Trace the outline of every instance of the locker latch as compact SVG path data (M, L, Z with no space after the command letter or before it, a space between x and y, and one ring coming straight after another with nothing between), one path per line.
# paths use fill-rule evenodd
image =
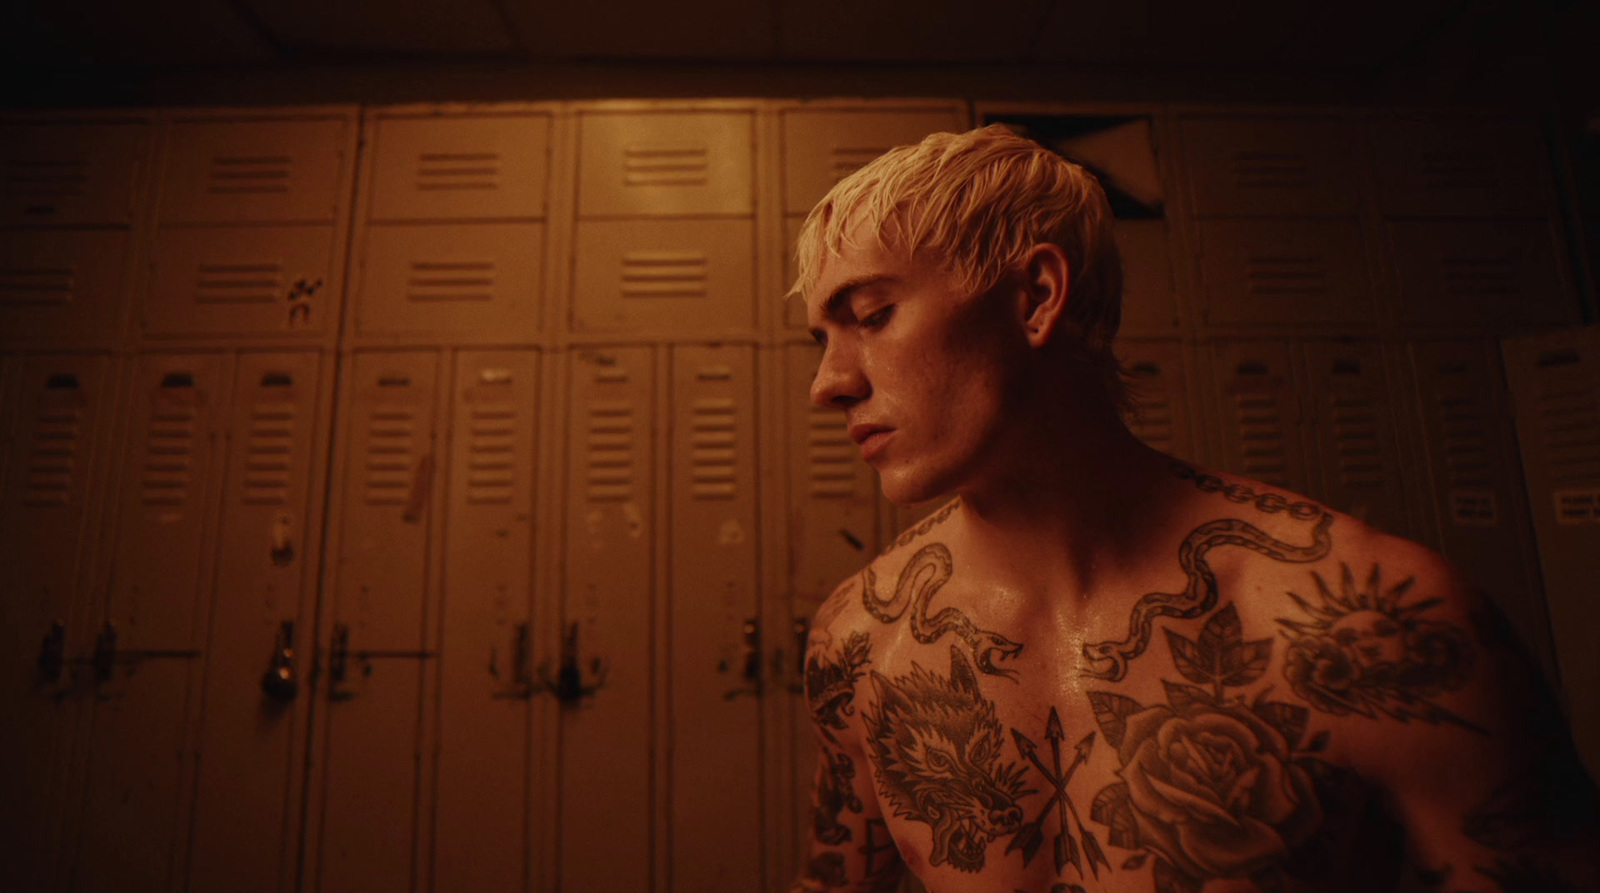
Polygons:
M363 676L369 676L373 673L372 661L381 659L426 660L437 657L437 652L424 650L351 650L349 646L349 628L347 623L334 623L329 649L329 699L335 701L348 700L354 696L353 692L340 689L340 685L347 679L349 663L352 658L360 663Z
M584 683L584 675L579 656L579 623L573 622L566 627L561 646L560 661L555 677L551 678L547 666L539 669L538 689L552 693L562 704L575 705L604 687L609 668L598 655L590 659L589 672L592 682Z
M746 684L742 687L725 692L724 700L732 700L743 695L759 696L763 694L764 680L760 618L752 617L745 620L742 626L741 675Z
M118 644L118 634L114 624L107 620L96 638L94 650L89 662L93 669L95 681L99 683L109 682L117 665L135 665L149 659L195 659L201 656L200 651L192 649L140 649L120 650Z
M792 627L795 643L794 681L789 684L788 689L791 694L805 694L806 651L808 646L811 623L810 619L806 617L794 618Z
M528 699L543 688L535 678L532 663L532 642L531 627L527 621L516 624L513 639L513 663L510 683L505 689L494 692L492 696L499 699ZM491 674L498 677L499 673L496 659L491 655Z
M61 680L66 662L65 653L66 627L62 621L55 621L43 638L38 661L39 677L41 681L55 683Z
M296 697L298 690L298 683L293 666L295 622L291 620L283 621L277 635L268 669L262 677L261 684L264 693L270 698L280 701L290 701Z

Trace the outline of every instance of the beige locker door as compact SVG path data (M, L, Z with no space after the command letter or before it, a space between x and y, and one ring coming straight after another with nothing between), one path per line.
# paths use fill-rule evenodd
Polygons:
M1550 224L1544 220L1526 221L1396 221L1386 224L1398 280L1399 296L1396 313L1399 322L1420 328L1479 326L1497 327L1569 323L1575 320L1576 304L1568 295Z
M748 215L753 211L753 143L754 117L752 113L669 111L636 113L580 112L579 215L584 218L637 216Z
M0 226L81 225L124 225L131 224L138 176L149 137L149 127L141 121L91 123L13 123L0 126Z
M357 352L351 359L349 399L340 423L348 425L338 496L337 572L328 617L333 625L328 649L326 750L321 767L323 788L317 890L412 890L421 825L418 806L424 678L434 676L424 618L430 609L434 507L435 411L438 357L432 352Z
M817 609L837 585L851 577L877 555L881 545L877 532L877 476L860 458L859 449L849 437L843 412L817 407L810 402L809 391L821 354L815 345L791 344L784 347L789 501L787 507L789 593L795 625L791 630L772 630L772 648L780 647L778 636L795 635L794 645L783 644L783 650L804 661L804 640ZM818 756L810 710L801 691L792 698L794 806L798 838L792 843L798 855L809 838L812 819L811 799ZM803 664L794 678L804 679Z
M1501 607L1520 634L1540 658L1552 679L1556 678L1547 607L1529 555L1528 519L1520 473L1508 438L1512 435L1508 394L1503 386L1498 352L1482 341L1411 342L1408 346L1429 473L1429 496L1434 506L1440 550Z
M1296 381L1289 344L1282 341L1219 341L1210 345L1212 378L1218 416L1212 423L1219 434L1222 448L1219 458L1222 469L1309 496L1310 479L1302 438L1301 384Z
M657 606L653 583L655 531L654 350L641 347L578 351L571 355L569 411L563 650L560 668L588 695L572 689L562 712L561 756L560 889L569 893L652 890L653 848L666 844L665 829L652 829L654 776L651 763L657 731L654 707Z
M531 350L461 353L455 359L439 674L437 801L432 819L435 851L434 890L520 891L529 872L528 785L532 749L529 702L535 691L531 620L535 449L538 442L538 353Z
M328 385L325 360L315 352L243 352L237 356L228 432L229 447L217 538L211 624L205 654L188 888L195 893L288 893L295 881L300 820L295 810L305 769L306 723L312 698L313 602L320 541L320 496L310 489L327 448L328 432L319 428L318 405ZM266 687L264 680L281 656L294 689Z
M782 112L785 212L804 216L839 181L893 147L916 143L930 133L965 131L964 115L953 108L910 110L790 110Z
M1402 467L1397 426L1404 403L1397 402L1394 382L1386 371L1381 344L1370 341L1338 342L1307 341L1304 345L1308 389L1312 406L1308 408L1307 448L1318 467L1316 490L1328 505L1395 535L1412 539L1415 527L1408 508L1408 482Z
M1124 331L1154 331L1175 330L1179 323L1176 289L1170 257L1168 223L1163 219L1140 220L1127 219L1115 221L1115 229L1123 270L1123 300L1121 326Z
M332 257L336 236L333 226L262 226L258 227L172 228L161 230L143 296L143 333L152 336L251 335L318 335L337 323L342 260Z
M1287 324L1369 324L1375 319L1361 226L1356 221L1211 221L1200 222L1202 316L1210 325Z
M1156 450L1190 462L1196 461L1196 443L1183 346L1176 341L1124 340L1116 341L1116 352L1126 371L1128 386L1135 400L1136 411L1128 420L1128 427L1139 439Z
M1346 121L1329 118L1288 118L1279 116L1254 118L1189 118L1182 122L1181 131L1195 213L1200 216L1353 216L1360 208L1366 172L1356 128Z
M373 130L370 221L470 220L523 220L543 218L545 211L550 147L548 115L458 115L417 117L380 114Z
M110 346L117 340L129 293L129 235L125 229L102 230L48 230L7 232L0 240L0 340L23 347L103 345Z
M218 353L145 355L137 359L131 389L113 549L110 587L101 636L115 635L116 667L96 684L83 805L76 845L73 890L167 890L174 884L175 860L187 835L180 833L181 795L194 764L186 736L190 689L204 640L217 475L227 408L227 357Z
M797 239L803 222L803 217L791 216L784 219L785 245L783 287L786 291L794 285L798 275L796 252ZM784 325L789 328L799 330L806 328L806 310L804 298L800 293L784 297Z
M754 231L750 220L634 221L582 221L577 223L572 326L575 331L644 333L703 336L709 331L747 330L754 325Z
M95 632L82 617L86 554L91 547L85 528L104 427L109 420L109 359L100 354L25 357L21 360L12 453L0 513L0 583L0 629L6 637L3 651L5 671L0 693L0 801L0 858L9 880L20 889L47 889L55 861L63 813L61 798L72 722L83 701L69 695L89 673L74 666L48 672L40 660L52 652L70 661L89 657ZM58 648L42 648L57 623L63 637Z
M389 225L368 227L357 261L360 285L356 300L356 330L361 334L397 334L434 340L443 338L508 341L527 341L536 333L539 319L544 232L543 224L483 224L457 223L446 225Z
M1398 217L1446 216L1544 217L1548 212L1549 165L1546 146L1535 122L1484 118L1430 119L1411 117L1374 120L1371 129L1381 212Z
M754 348L743 346L678 346L673 349L670 641L672 890L732 892L762 889L762 827L760 706L769 673L762 638L758 567L757 416Z
M342 115L272 120L178 120L169 127L161 184L159 218L161 223L333 223L342 197L345 153L351 150L347 134L352 122Z
M18 423L16 387L20 361L18 357L10 355L0 355L0 494L4 493L9 479L8 474L12 466L15 437L15 427ZM0 518L0 527L4 524L3 518Z
M1600 601L1593 596L1600 548L1600 338L1592 327L1504 341L1503 346L1507 376L1513 397L1519 439L1562 684L1576 740L1591 772L1600 774L1600 700L1600 649L1595 649L1593 631L1600 627Z

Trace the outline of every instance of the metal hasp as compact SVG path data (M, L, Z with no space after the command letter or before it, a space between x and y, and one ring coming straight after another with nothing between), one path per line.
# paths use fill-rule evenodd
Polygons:
M492 697L497 699L526 700L542 689L541 684L536 681L532 664L532 638L531 627L528 622L520 622L515 625L512 654L513 661L511 678L506 688L492 692ZM498 678L499 674L497 661L491 656L490 673Z
M742 670L741 675L746 684L738 688L727 691L724 695L724 700L732 700L742 695L759 696L764 693L764 671L762 655L762 642L760 618L752 617L745 620L742 627L743 644L741 658Z
M348 624L340 622L333 625L329 649L329 699L335 701L347 700L354 697L354 693L339 687L347 678L350 658L360 662L363 675L369 675L374 671L370 661L382 659L426 660L438 657L437 651L417 650L351 650L349 646L350 633Z
M547 668L541 668L539 674L539 684L542 690L550 692L563 704L574 705L581 703L583 699L591 696L604 686L609 668L598 655L590 660L589 672L593 682L585 684L579 658L579 623L573 622L566 627L561 647L560 662L555 678L551 679Z
M100 683L109 682L117 665L132 666L149 659L195 659L201 657L201 651L193 649L140 649L118 650L118 633L113 622L107 619L96 639L93 655L88 662L93 668L95 682Z
M262 689L266 696L276 701L285 702L293 700L298 694L298 682L293 664L295 622L287 619L280 626L267 671L263 675L261 682Z

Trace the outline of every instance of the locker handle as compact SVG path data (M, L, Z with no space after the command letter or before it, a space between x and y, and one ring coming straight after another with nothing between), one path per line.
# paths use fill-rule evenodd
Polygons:
M103 683L110 680L117 665L135 665L147 659L195 659L201 657L201 652L193 649L135 649L123 650L119 648L117 631L112 621L107 620L97 636L93 652L88 662L92 667L96 683Z
M293 700L298 694L298 683L293 664L295 623L291 619L282 622L276 638L268 670L263 675L261 684L264 694L275 700L285 702Z
M505 690L492 693L493 698L524 700L531 698L542 687L536 679L532 663L532 637L530 624L526 621L515 624L512 647L513 661L511 685ZM495 659L491 656L491 674L498 677Z
M589 673L593 681L585 684L579 657L579 623L573 622L568 624L562 639L560 662L555 678L551 678L547 667L540 667L538 684L539 688L552 694L564 705L577 705L604 686L609 668L598 655L590 660Z
M725 692L724 700L733 700L743 695L758 696L763 695L764 681L760 619L756 617L746 618L742 626L742 668L741 675L746 684L742 687Z
M799 617L794 619L792 628L795 642L795 658L794 667L795 681L789 684L788 689L791 694L805 694L806 653L811 625L810 619L806 617Z
M378 649L351 650L349 646L350 633L348 623L336 622L333 626L329 649L329 700L334 701L344 701L354 697L354 693L338 688L348 677L349 662L352 658L361 663L363 675L371 675L373 669L370 661L377 659L428 660L438 656L436 651L402 649L398 650Z
M42 640L38 663L40 679L52 683L59 682L64 672L66 660L65 653L66 626L62 621L54 621Z

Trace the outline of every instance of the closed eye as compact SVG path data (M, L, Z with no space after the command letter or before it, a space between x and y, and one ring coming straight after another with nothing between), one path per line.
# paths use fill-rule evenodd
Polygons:
M893 314L895 305L889 304L861 318L859 325L868 329L879 329L886 325Z

